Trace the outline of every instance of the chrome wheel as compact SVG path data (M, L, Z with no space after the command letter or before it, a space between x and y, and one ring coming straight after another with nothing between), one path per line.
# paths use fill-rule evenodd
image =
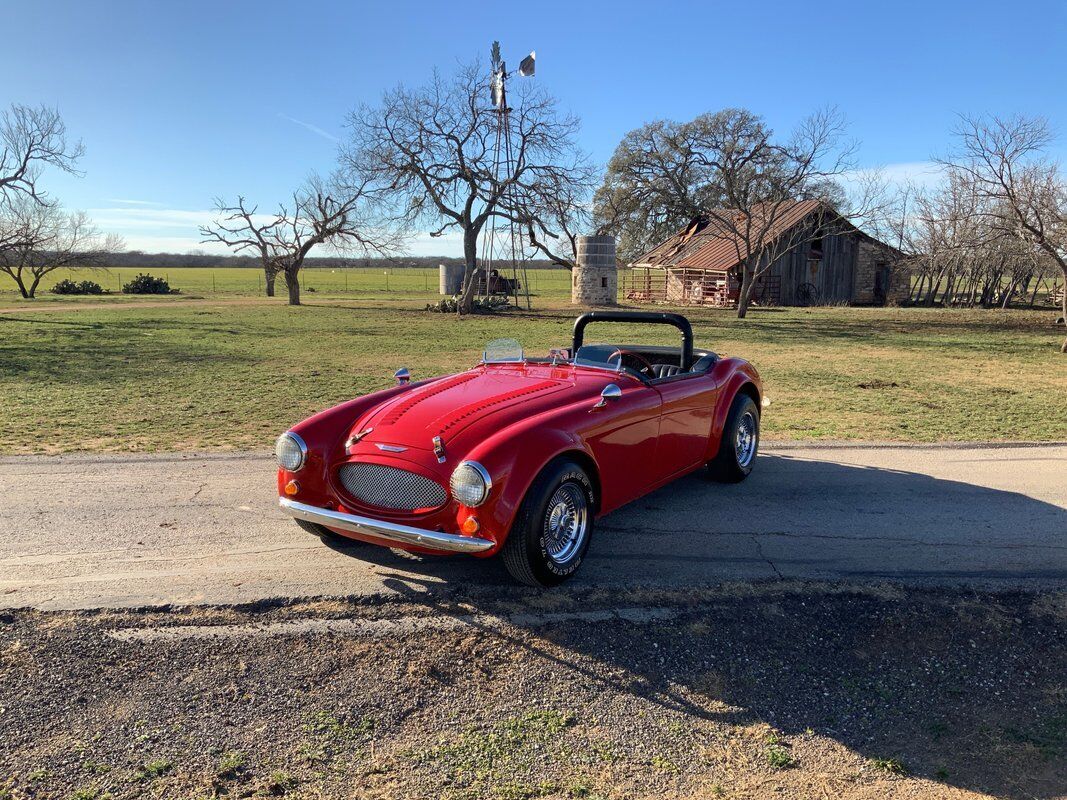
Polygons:
M577 484L568 482L559 486L548 501L544 525L544 535L545 549L549 557L557 564L566 564L580 548L586 536L588 528L588 503L584 489Z
M755 455L758 438L758 422L753 412L749 411L742 416L738 422L735 435L735 453L738 466L745 469L750 465Z

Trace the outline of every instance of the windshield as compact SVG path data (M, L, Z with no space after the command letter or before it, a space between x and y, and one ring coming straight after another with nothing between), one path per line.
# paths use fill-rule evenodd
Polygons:
M608 369L616 372L628 374L642 380L641 374L636 370L625 364L619 347L608 344L588 344L579 348L574 357L573 362L575 366Z
M510 338L501 338L490 341L485 347L482 358L482 363L520 363L524 361L524 354L522 346L517 340Z

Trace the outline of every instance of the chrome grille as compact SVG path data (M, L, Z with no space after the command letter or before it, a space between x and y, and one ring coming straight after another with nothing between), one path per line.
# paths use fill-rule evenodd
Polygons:
M348 493L362 503L380 508L400 510L410 510L439 507L447 501L447 491L439 483L412 472L387 466L369 463L353 462L342 466L339 471L339 479Z

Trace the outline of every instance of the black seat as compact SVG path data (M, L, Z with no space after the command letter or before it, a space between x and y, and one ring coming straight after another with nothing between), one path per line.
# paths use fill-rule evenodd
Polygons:
M678 374L681 370L678 364L653 364L653 371L656 379L668 377Z

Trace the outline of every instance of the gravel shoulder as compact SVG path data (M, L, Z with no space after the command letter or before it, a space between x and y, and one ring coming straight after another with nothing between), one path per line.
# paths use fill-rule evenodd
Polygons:
M395 596L128 611L59 612L9 611L0 616L0 787L0 795L15 798L172 798L260 796L390 798L624 798L756 797L887 798L1062 797L1067 790L1067 601L1063 594L992 593L811 584L737 585L697 591L590 591L565 597L520 591L427 593L413 582ZM660 610L646 620L616 612L627 607ZM193 628L218 630L218 635L176 636Z

